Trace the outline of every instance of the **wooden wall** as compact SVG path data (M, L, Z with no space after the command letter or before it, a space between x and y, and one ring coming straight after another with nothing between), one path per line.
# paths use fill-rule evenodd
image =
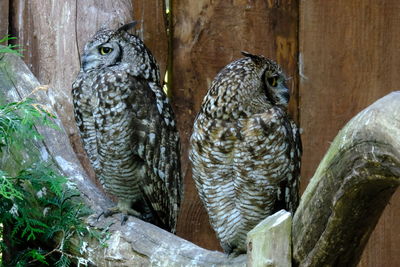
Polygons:
M300 56L300 124L304 131L302 137L304 149L302 174L304 188L330 143L344 124L356 114L379 98L394 90L399 90L400 78L399 72L400 68L400 2L396 0L377 1L371 0L357 0L319 1L301 1L300 12L299 50ZM400 266L400 191L398 190L387 207L369 241L359 266Z
M228 0L224 1L202 0L172 0L172 5L172 89L171 93L182 141L182 162L185 179L185 195L178 227L178 235L209 249L220 249L194 188L187 156L188 142L194 117L213 78L222 67L240 56L241 50L262 54L278 61L292 79L289 85L292 90L290 112L303 130L302 136L304 149L302 176L303 191L318 164L338 130L354 115L377 99L393 90L398 90L400 61L400 2L396 0L377 1L371 0L343 0L333 1L311 0L306 1L294 0L279 1L275 0ZM78 154L85 163L86 169L90 169L80 145L73 119L70 90L71 84L79 69L80 54L84 44L101 25L114 26L134 19L140 22L136 31L154 53L162 71L166 70L168 54L167 23L165 19L164 0L141 1L137 0L72 0L58 1L40 0L34 1L12 0L0 0L0 37L9 31L25 49L24 59L41 82L52 86L48 93L68 132ZM370 239L359 266L400 266L400 229L399 224L400 192L396 192Z
M2 39L7 33L8 35L9 21L9 13L8 15L9 9L9 0L0 0L0 39ZM2 44L5 45L6 45L6 43Z

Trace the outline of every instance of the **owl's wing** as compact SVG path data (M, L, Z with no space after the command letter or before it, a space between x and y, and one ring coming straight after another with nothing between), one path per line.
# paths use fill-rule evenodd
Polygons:
M284 111L274 106L263 113L254 115L242 122L243 146L238 146L238 153L239 157L236 158L237 173L238 177L236 186L245 199L252 199L253 204L257 203L259 209L271 212L284 208L290 211L294 211L297 207L298 203L298 188L300 169L301 146L300 139L296 125L291 120ZM247 210L247 203L242 210L245 216L252 216Z
M299 204L300 196L299 197L300 183L301 162L302 150L302 144L299 129L293 120L289 119L290 121L290 127L288 127L288 131L292 133L292 138L288 139L291 141L291 147L290 145L291 153L290 151L291 160L293 163L292 176L290 176L291 180L289 180L288 187L288 192L291 193L285 195L286 199L285 201L287 204L285 209L291 211L293 215Z
M237 200L236 191L234 187L236 176L233 161L237 150L235 146L238 140L239 130L236 123L223 120L218 120L207 116L206 113L200 112L197 117L194 124L193 133L190 139L191 148L189 155L192 165L192 176L199 194L199 196L208 213L210 221L213 227L222 243L224 250L229 249L225 245L226 237L232 235L241 221L241 215L236 205Z
M170 231L175 232L175 227L183 191L182 186L182 177L180 171L180 154L179 135L177 131L173 112L168 100L160 87L156 84L140 78L129 76L128 86L132 89L132 96L129 100L134 116L132 125L136 130L133 142L133 148L134 152L143 162L147 174L146 179L141 180L141 188L144 200L146 201L155 216L156 224Z
M153 211L161 221L160 226L172 232L175 232L176 223L182 195L182 179L180 171L179 137L177 132L160 126L151 130L150 135L158 131L162 132L152 145L151 136L146 142L143 153L146 166L147 166L148 178L142 181L144 197L151 206Z
M100 168L97 146L96 128L95 121L93 114L93 102L96 99L88 92L91 92L90 85L87 80L85 75L81 72L72 86L72 93L74 112L76 122L81 138L83 145L88 157L91 164L95 171Z

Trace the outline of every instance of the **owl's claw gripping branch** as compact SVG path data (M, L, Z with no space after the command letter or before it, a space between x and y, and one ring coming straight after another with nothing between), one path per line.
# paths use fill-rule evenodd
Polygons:
M101 213L97 218L97 220L99 220L101 216L108 217L118 213L121 213L121 225L124 225L125 223L128 219L128 215L130 215L140 219L145 220L141 213L135 210L130 207L130 202L119 201L117 205L113 207L109 208Z

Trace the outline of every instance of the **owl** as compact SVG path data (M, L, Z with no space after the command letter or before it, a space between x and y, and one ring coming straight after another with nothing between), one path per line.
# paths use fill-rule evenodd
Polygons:
M299 197L298 193L301 151L301 143L298 129L287 113L289 91L285 84L286 79L277 63L262 56L241 52L245 57L231 63L221 70L212 83L194 123L193 132L190 139L190 152L189 157L192 163L193 178L200 197L208 213L211 224L225 252L234 255L246 252L246 234L266 217L281 209L294 212L298 205Z
M72 87L74 114L83 145L96 175L106 192L110 193L118 199L117 206L107 211L106 215L121 213L138 217L174 233L178 211L182 196L182 179L180 171L180 149L179 138L172 108L160 85L160 75L157 63L151 53L137 36L127 33L135 26L136 21L114 30L100 29L84 47L80 71Z

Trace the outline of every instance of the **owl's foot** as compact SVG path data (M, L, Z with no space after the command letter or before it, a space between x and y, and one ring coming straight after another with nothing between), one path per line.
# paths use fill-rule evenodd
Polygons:
M103 214L106 217L108 217L118 213L122 213L122 214L134 216L138 218L141 218L141 214L135 210L130 208L131 209L121 209L120 207L116 206L111 208L110 208L106 210Z
M229 244L222 242L224 243L221 243L222 248L223 248L225 253L228 254L228 258L234 258L242 254L245 254L246 252L246 250L242 248L235 246L235 245L233 246Z
M143 219L141 213L135 210L130 207L131 206L130 202L119 201L117 206L110 208L109 208L101 214L100 214L99 218L102 215L104 215L104 217L108 217L118 213L121 213L121 225L122 225L127 221L128 217L128 215L130 215L140 219Z
M242 254L244 254L247 252L242 250L242 249L234 249L229 253L228 258L234 258Z

